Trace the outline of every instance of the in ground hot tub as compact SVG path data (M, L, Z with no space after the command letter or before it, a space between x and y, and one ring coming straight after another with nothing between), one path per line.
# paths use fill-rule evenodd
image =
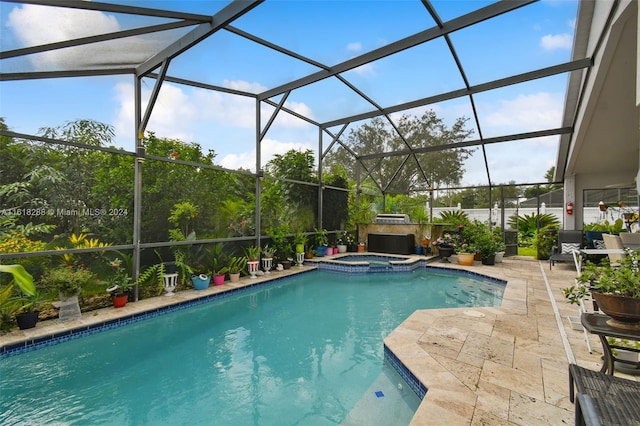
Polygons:
M317 263L318 269L338 272L355 273L380 272L409 272L422 267L426 267L426 261L423 257L415 256L389 256L369 254L345 254L345 255L328 259L319 258Z

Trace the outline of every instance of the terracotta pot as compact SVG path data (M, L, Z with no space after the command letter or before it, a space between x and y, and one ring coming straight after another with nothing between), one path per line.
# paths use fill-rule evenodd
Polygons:
M473 265L474 261L475 254L473 253L458 253L458 262L460 265L471 266Z
M121 308L125 306L128 300L128 294L123 294L119 295L116 295L112 296L112 301L114 309L115 308Z
M619 296L601 293L593 290L592 295L596 302L600 310L615 320L618 321L629 324L640 323L640 299Z

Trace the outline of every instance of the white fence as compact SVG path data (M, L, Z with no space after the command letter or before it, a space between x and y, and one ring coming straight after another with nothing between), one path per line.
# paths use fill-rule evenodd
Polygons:
M441 212L449 211L462 210L465 212L470 220L477 220L483 223L489 223L490 214L493 226L499 226L503 229L509 229L509 220L511 216L516 215L522 216L526 215L530 216L538 213L537 209L528 207L512 208L504 208L504 217L505 225L502 224L502 212L497 206L492 209L462 209L459 207L437 208L433 208L433 217L438 218ZM606 220L612 223L617 219L622 217L622 213L618 211L613 211L601 212L598 207L583 208L583 222L586 224L602 222ZM548 208L542 203L540 209L540 214L548 214L556 216L562 226L563 223L564 209L560 207ZM637 224L632 224L632 231L637 233L638 229Z

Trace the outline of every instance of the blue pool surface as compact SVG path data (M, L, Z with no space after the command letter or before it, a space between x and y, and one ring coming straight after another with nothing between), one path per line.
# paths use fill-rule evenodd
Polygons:
M382 340L416 309L464 306L494 306L500 304L504 285L457 274L422 269L411 273L344 275L321 271L307 273L228 297L110 330L0 360L0 425L30 424L207 425L318 425L353 424L352 419L361 419L364 412L373 422L393 410L393 424L408 424L419 402L384 361Z

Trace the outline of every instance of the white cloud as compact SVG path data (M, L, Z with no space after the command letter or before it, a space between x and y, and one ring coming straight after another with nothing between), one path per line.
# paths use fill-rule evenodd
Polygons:
M62 41L75 38L100 34L104 32L118 31L120 27L115 17L96 11L42 6L25 4L20 7L14 7L9 14L7 26L13 29L20 40L27 45L34 45ZM47 23L47 25L38 25L41 23Z
M352 42L347 44L347 50L351 52L358 52L362 51L363 47L361 43L359 42Z
M7 26L15 33L16 39L26 46L33 46L119 31L121 28L115 16L96 11L25 4L19 7L14 7L8 15ZM139 62L148 56L154 46L160 46L165 42L156 35L152 37L134 37L98 43L91 46L78 46L30 55L28 57L37 69L62 68L88 68L106 64L113 65L125 65Z
M195 133L198 126L212 127L233 127L246 129L255 127L255 99L247 97L232 95L201 89L193 89L185 90L180 86L165 82L162 87L146 130L155 132L158 137L176 138L185 141L194 141L199 142L208 138ZM116 129L116 140L127 141L134 132L134 112L133 85L123 83L116 86L116 99L119 105L114 125ZM288 129L310 127L308 123L282 111L273 123L273 129L280 128ZM305 103L285 102L285 106L303 115L313 117L312 111ZM227 82L229 87L245 90L250 86L257 87L255 83ZM144 88L142 94L144 112L152 88ZM271 115L273 108L265 105L262 112L263 124Z
M484 130L490 131L491 134L508 134L514 132L524 132L549 128L560 127L563 107L562 95L542 92L541 92L535 94L518 96L514 99L508 100L502 100L489 105L484 105L483 108L487 108L494 104L498 106L495 110L487 115L485 119L481 118L481 123Z
M191 131L191 125L197 118L199 113L197 108L180 89L166 83L162 88L148 125L147 129L155 132L158 137L176 138L185 141L193 141L193 135ZM134 125L134 112L133 89L132 85L121 83L116 86L116 97L120 105L114 125L117 140L125 140L133 135ZM148 99L150 89L144 89L143 94L143 99ZM144 111L148 102L144 101L142 107Z
M264 91L268 88L258 83L250 83L245 81L239 80L223 80L223 86L227 88L246 92L253 93L259 93Z
M480 113L480 121L485 138L539 130L560 127L563 108L563 95L558 93L540 92L528 95L519 95L514 98L494 101L477 105ZM488 145L486 150L492 181L496 183L506 183L513 180L519 183L537 181L544 181L544 173L556 162L558 135L519 141L513 141ZM482 156L477 152L473 159L469 160L465 166L466 173L463 181L463 185L486 184L486 174Z
M556 35L548 34L542 37L540 42L540 46L545 50L567 49L571 49L572 45L572 35L567 33L557 34Z
M261 145L261 156L263 167L268 161L272 159L275 154L283 154L291 150L299 150L303 151L314 148L309 144L294 142L282 142L270 139L264 139ZM238 154L229 154L223 157L221 161L221 165L226 168L232 169L243 168L255 171L255 149L250 151Z
M367 63L351 70L350 71L362 76L371 76L376 75L376 69L373 63Z

